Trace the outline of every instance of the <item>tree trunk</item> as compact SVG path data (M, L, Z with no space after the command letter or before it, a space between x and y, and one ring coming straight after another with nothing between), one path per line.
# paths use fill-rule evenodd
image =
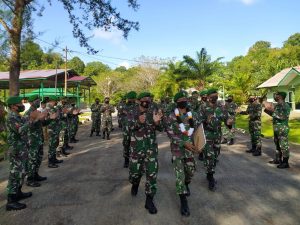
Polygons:
M24 0L16 0L14 10L14 17L12 23L12 28L9 33L10 33L11 58L10 60L9 79L9 92L10 96L15 96L19 95L19 79L21 66L20 61L20 56L21 50L20 52L21 44L21 34L23 26L23 16L25 8L25 4Z

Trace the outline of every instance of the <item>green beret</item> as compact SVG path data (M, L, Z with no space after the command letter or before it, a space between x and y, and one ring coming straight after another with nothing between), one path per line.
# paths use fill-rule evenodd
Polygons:
M151 97L151 93L147 92L143 92L138 95L138 99L139 99L146 97Z
M58 100L57 96L53 95L52 95L50 96L49 97L49 101L58 101Z
M201 96L207 95L207 90L203 90L199 93L200 95Z
M39 95L33 95L29 97L28 97L27 101L28 99L28 102L32 102L38 99L39 99Z
M192 95L194 94L198 94L198 91L194 91L193 90Z
M218 93L218 89L214 88L209 89L207 91L207 95L214 94L214 93Z
M7 100L7 105L12 105L22 103L22 99L24 98L17 96L10 96Z
M187 97L187 96L186 92L181 91L181 92L176 93L174 97L174 102L178 102L176 101L180 98Z
M136 99L137 97L137 93L135 91L131 91L129 92L128 92L126 96L128 100L129 99Z
M287 95L286 92L278 92L275 94L282 96L283 99L285 99Z

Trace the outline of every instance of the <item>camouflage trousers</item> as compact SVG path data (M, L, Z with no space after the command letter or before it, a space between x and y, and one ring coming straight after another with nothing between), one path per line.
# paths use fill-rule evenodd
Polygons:
M254 145L259 148L261 148L262 144L261 137L261 121L259 120L253 121L249 120L249 132L251 137L251 141L252 145Z
M131 139L129 131L123 128L123 143L122 141L123 147L123 157L125 158L129 158L130 154L130 141Z
M235 135L235 130L233 126L232 129L229 129L226 125L222 127L222 130L223 138L227 140L234 139Z
M144 172L146 173L146 177L145 190L146 195L155 195L157 190L157 181L156 183L157 178L158 168L158 162L157 158L158 152L157 144L156 144L147 149L148 150L144 149L139 150L135 149L131 149L131 153L129 165L129 179L130 183L135 184L139 183Z
M96 132L100 132L101 122L101 118L93 118L92 116L92 126L91 131Z
M67 145L69 141L69 133L68 128L63 128L59 133L59 143L57 149L59 150Z
M101 124L102 132L106 132L110 133L112 129L112 117L103 117Z
M43 145L35 144L31 144L29 147L28 167L27 169L28 177L34 177L36 173L38 173L39 168L42 162L43 156Z
M183 157L173 156L172 160L176 178L176 192L178 195L187 193L186 186L185 184L189 184L190 183L195 171L195 161L193 155L193 153L191 153L190 156L186 157Z
M76 135L78 130L78 121L77 119L73 119L71 123L70 124L70 138L75 138Z
M56 150L58 146L59 142L59 130L56 130L48 129L49 137L49 144L48 159L52 159L56 157Z
M19 188L23 185L25 176L26 176L26 171L28 159L28 155L27 148L23 146L19 146L18 149L11 147L9 149L9 175L7 187L7 193L10 194L17 194Z
M205 146L203 150L204 158L204 166L206 167L207 173L213 173L215 172L216 162L218 157L220 153L221 146L220 145L220 138L215 138L217 139L210 140L208 139Z
M290 154L289 149L289 144L288 139L289 129L288 125L279 124L277 125L273 124L274 134L274 140L276 147L277 153L282 153L282 156L286 158L287 156L288 158Z
M119 128L122 128L122 117L118 115L118 124Z

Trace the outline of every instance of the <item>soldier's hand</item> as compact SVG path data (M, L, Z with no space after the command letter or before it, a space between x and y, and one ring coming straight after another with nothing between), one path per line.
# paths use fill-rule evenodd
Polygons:
M51 118L49 119L55 119L59 116L58 115L57 113L51 113L49 117Z
M64 114L68 113L69 111L69 109L67 108L63 108L63 110L62 110Z
M29 117L30 121L36 121L38 118L40 113L36 110L32 112L31 112Z
M274 105L273 104L269 102L265 102L264 105L265 109L267 109L269 111L274 112Z
M196 147L191 143L187 142L184 144L185 149L189 150L190 151L196 151Z
M234 121L233 119L229 118L228 120L227 118L226 124L229 126L233 125Z
M147 115L143 114L139 116L139 122L143 124L144 124L146 120L146 116Z

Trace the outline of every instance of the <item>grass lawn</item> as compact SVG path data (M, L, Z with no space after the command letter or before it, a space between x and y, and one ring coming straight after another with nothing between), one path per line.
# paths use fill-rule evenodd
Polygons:
M300 144L300 119L294 119L289 121L290 130L289 135L289 141L295 143ZM270 116L264 115L262 117L262 134L266 137L273 137L273 132L272 119ZM246 115L239 115L238 117L237 115L236 124L237 128L241 128L246 130L248 133L248 116Z

